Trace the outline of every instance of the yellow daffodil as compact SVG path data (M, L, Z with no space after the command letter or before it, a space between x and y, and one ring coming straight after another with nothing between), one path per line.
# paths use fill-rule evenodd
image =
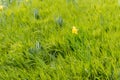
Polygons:
M29 0L26 0L27 3Z
M3 6L1 4L0 6L0 11L2 11L3 10Z
M78 34L78 29L74 26L73 25L72 32L74 34Z

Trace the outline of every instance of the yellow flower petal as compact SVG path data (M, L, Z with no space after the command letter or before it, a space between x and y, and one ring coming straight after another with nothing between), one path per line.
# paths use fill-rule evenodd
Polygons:
M78 29L74 26L73 25L72 32L74 34L78 34Z
M1 4L0 6L0 11L2 11L3 10L3 6Z
M26 0L27 3L29 0Z

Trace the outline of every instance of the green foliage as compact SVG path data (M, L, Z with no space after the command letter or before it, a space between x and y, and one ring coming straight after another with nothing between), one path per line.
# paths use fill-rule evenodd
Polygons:
M1 0L0 3L3 7L3 10L0 10L0 80L120 80L120 34L120 25L119 21L120 17L120 10L119 1L115 0ZM74 25L78 30L78 34L72 34L72 28Z

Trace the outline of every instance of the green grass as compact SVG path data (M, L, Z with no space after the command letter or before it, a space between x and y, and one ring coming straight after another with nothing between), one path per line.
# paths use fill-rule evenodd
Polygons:
M5 8L0 12L0 80L120 80L120 7L117 0L30 0L27 2L24 0L13 0L10 3L9 0L4 1L6 2L0 2ZM78 30L78 34L72 34L72 28L74 25Z

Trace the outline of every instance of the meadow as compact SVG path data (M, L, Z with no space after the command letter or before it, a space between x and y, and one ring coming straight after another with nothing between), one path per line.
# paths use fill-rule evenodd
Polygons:
M0 80L120 80L120 0L0 0Z

